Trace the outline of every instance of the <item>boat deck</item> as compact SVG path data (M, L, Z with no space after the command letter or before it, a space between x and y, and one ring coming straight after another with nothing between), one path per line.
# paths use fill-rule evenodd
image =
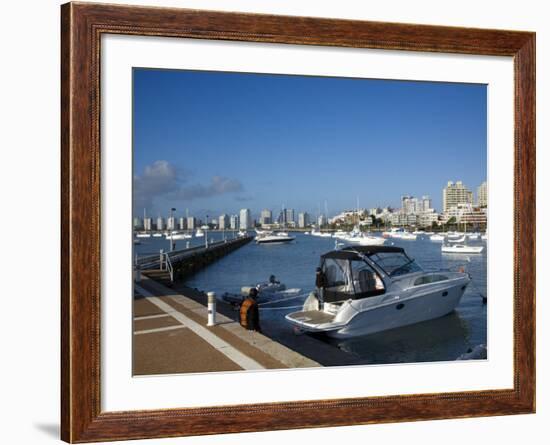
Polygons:
M302 311L293 313L291 318L304 323L311 324L316 324L329 323L333 321L336 315L320 311L312 310L310 311Z

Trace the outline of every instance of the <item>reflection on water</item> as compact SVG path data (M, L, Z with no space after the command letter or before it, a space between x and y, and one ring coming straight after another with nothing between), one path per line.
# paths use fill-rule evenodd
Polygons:
M450 359L456 359L456 354L467 349L466 339L470 338L468 325L455 312L438 319L366 336L343 340L328 340L339 348L360 358L362 363L369 364L381 363L420 362Z
M387 245L400 246L425 269L449 269L456 270L461 267L471 274L472 280L455 312L441 318L371 335L343 340L332 339L321 335L315 337L349 354L349 363L374 364L454 360L470 348L487 343L487 306L483 304L481 295L486 296L487 283L486 276L486 250L481 254L441 254L441 244L419 237L416 241L388 240ZM271 245L258 245L250 243L216 262L187 280L188 286L207 291L214 291L219 295L226 292L239 293L242 286L266 281L272 273L290 288L301 288L304 292L300 297L262 306L261 314L262 328L265 334L292 347L301 342L285 319L285 315L298 309L307 295L314 287L315 271L321 254L334 249L334 239L322 238L297 234L297 240L291 244ZM169 246L165 239L143 239L141 245L135 246L137 252L157 252L161 248L168 250ZM213 240L221 240L222 233L210 233ZM204 239L192 239L190 244L204 243ZM186 247L183 240L177 248ZM470 244L482 244L474 241Z

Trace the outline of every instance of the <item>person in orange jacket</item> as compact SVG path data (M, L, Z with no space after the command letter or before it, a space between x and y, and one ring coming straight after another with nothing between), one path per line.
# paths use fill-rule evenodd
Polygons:
M257 304L258 290L255 288L251 288L248 296L242 303L240 309L240 323L245 329L250 330L261 332L260 324L258 302Z

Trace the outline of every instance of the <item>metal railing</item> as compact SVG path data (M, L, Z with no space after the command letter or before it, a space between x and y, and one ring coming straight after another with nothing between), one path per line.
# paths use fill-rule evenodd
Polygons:
M189 257L199 252L211 249L221 245L225 245L233 241L221 240L219 241L210 243L207 247L201 245L184 249L168 252L161 252L158 254L153 254L136 258L135 263L137 265L143 270L158 268L163 269L163 263L170 261L170 265L187 257Z
M174 269L171 260L170 256L168 253L164 253L164 260L162 264L161 262L161 270L164 270L162 269L163 263L166 267L166 271L170 274L170 280L173 284L174 280Z

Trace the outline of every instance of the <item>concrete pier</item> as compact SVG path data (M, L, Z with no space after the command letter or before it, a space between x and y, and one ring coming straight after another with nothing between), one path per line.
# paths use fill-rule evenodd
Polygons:
M182 280L205 267L220 258L249 243L254 238L250 236L245 236L234 239L215 242L205 246L198 246L190 248L141 257L136 260L135 268L151 278L161 283L170 286L175 280Z
M141 282L135 285L134 308L134 330L133 375L154 375L180 373L249 370L319 367L319 363L298 353L259 333L245 330L234 320L220 313L217 314L217 325L207 326L207 296L190 288L187 292L195 292L192 298L143 276Z

